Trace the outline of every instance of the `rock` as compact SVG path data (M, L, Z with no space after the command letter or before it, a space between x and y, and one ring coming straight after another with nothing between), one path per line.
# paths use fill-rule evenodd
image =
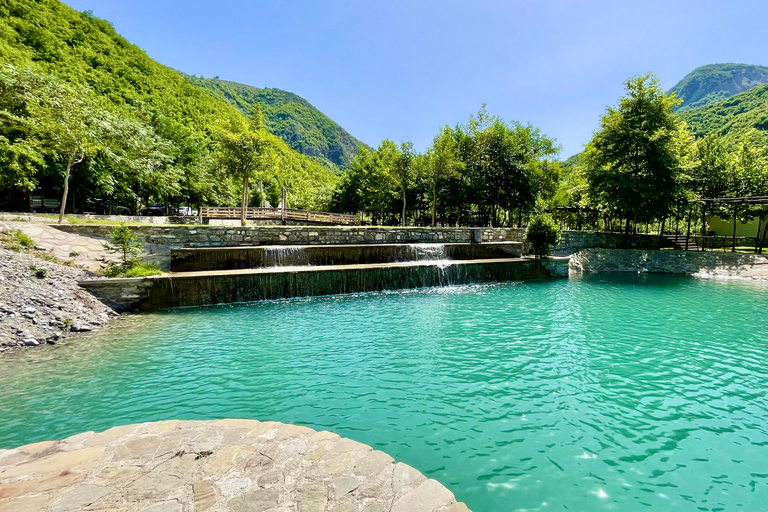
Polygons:
M74 322L70 328L71 332L85 332L92 331L93 329L94 328L90 325L86 323L76 322Z
M21 347L30 347L59 340L67 333L86 332L106 323L116 313L78 286L78 280L96 277L91 273L82 269L46 262L45 266L48 270L48 277L44 280L37 279L29 270L30 266L41 266L41 260L34 256L34 252L18 253L0 247L0 352Z

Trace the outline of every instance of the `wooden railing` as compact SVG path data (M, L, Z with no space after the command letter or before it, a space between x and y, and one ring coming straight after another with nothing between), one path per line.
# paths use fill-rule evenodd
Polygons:
M250 220L256 220L271 219L298 222L306 222L339 225L356 225L357 221L356 216L352 215L315 211L292 209L270 208L257 208L249 207L246 211L246 218ZM203 219L241 219L241 207L202 207L200 212Z

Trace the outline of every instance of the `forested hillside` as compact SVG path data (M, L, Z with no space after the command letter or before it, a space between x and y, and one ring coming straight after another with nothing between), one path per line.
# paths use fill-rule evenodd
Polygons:
M122 173L117 167L130 165L140 155L124 153L123 158L112 158L120 152L100 139L100 145L72 168L74 195L82 201L88 197L108 195L124 203L173 200L177 202L234 204L239 197L238 181L216 174L216 146L212 128L243 116L233 105L210 94L210 89L196 86L180 73L157 62L117 33L109 22L95 17L89 12L80 13L56 0L7 0L0 3L0 58L5 72L0 109L11 122L3 122L0 143L0 190L7 199L10 190L28 190L37 186L62 186L64 164L60 156L36 142L37 120L24 118L30 111L17 94L30 84L21 83L30 77L50 83L49 76L62 83L51 89L82 88L88 101L115 119L127 119L146 128L143 132L161 140L152 146L163 153L153 165ZM260 178L265 189L273 192L282 187L288 188L290 202L296 207L321 207L336 180L334 167L294 151L281 140L271 140L276 157L274 169ZM52 98L52 105L61 99ZM23 159L18 156L28 150Z
M747 132L755 128L768 143L768 83L719 102L679 113L698 137L711 133L723 136L726 141L731 144L737 144Z
M684 102L674 108L676 112L682 112L715 103L760 85L768 83L768 67L742 64L727 63L706 65L695 69L670 89L669 93L674 93Z
M195 85L205 89L213 96L228 102L247 115L251 115L255 104L262 104L267 129L287 142L293 149L309 156L322 157L342 168L346 168L359 150L363 143L351 136L347 131L314 107L306 100L295 94L275 88L258 88L230 81L187 76L188 80Z

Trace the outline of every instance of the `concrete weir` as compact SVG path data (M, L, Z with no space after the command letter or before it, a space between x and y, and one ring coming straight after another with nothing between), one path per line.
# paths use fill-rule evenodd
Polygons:
M180 248L171 251L171 271L182 272L206 270L230 270L252 268L307 265L318 266L387 263L427 260L470 260L520 257L523 251L522 242L498 242L492 243L474 244L470 243L378 244L301 245L297 246L250 246L206 248Z
M371 264L260 268L253 269L173 273L143 278L87 280L79 283L117 310L150 310L166 308L314 296L453 285L524 280L567 275L567 259L544 260L503 258L498 259L443 261L418 261Z

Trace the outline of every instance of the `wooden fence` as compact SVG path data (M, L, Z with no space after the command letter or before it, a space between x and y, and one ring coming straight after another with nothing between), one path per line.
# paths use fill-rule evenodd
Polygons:
M358 223L356 217L352 215L315 211L293 209L271 208L258 208L250 207L246 209L246 218L250 220L260 220L269 219L285 221L337 225L355 225ZM241 219L241 207L202 207L200 214L203 219Z

